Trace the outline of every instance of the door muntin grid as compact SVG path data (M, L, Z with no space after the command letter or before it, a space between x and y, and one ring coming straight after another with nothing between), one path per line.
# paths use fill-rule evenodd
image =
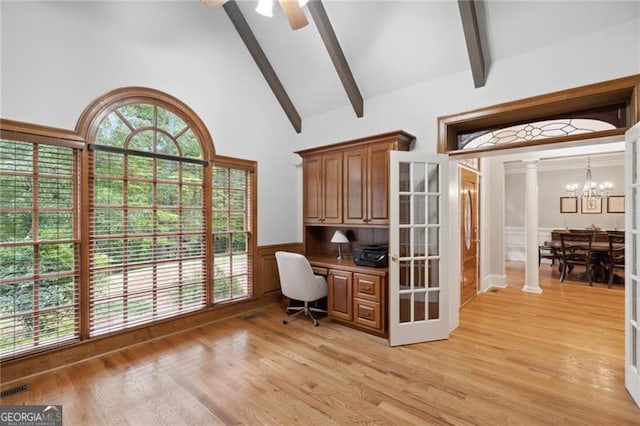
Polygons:
M441 234L441 187L439 164L427 162L400 162L399 169L399 297L399 323L412 323L439 320L441 291L439 276L441 256L440 248Z

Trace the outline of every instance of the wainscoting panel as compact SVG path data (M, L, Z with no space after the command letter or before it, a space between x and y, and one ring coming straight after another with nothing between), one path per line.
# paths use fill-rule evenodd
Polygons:
M505 247L505 254L506 260L519 261L525 261L525 227L505 227L504 233ZM552 229L559 229L557 228L539 228L538 233L538 244L542 244L543 242L551 239L551 233ZM551 262L543 258L543 262L549 263Z
M288 243L284 244L280 244L257 247L257 256L255 288L256 294L266 295L276 293L280 291L280 284L275 255L275 251L286 251L298 253L303 253L304 248L302 243Z

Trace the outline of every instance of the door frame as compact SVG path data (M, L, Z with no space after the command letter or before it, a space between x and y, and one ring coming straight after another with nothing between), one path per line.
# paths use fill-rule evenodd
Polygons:
M570 142L574 143L589 139L604 142L622 138L627 130L640 121L640 74L514 101L438 118L438 143L437 152L449 154L451 160L463 158L483 157L496 152L507 154L509 150L532 147L554 148L553 144ZM611 105L616 103L624 105L626 120L626 127L592 133L503 145L485 149L459 150L457 146L458 133L492 128L539 120L546 117L576 114L605 105ZM450 166L450 212L460 208L458 193L459 184L458 173L453 173ZM460 248L455 249L456 244L451 244L450 276L455 277L460 275ZM458 326L459 318L458 309L453 307L460 301L460 295L451 294L449 299L451 304L450 311L451 315L450 324L453 330ZM460 229L460 224L451 223L451 229ZM485 278L480 268L481 280ZM625 267L625 276L630 272ZM625 327L625 342L628 338ZM454 241L460 242L460 235ZM458 219L452 218L453 223Z
M471 298L465 301L462 300L462 283L464 280L464 269L463 265L464 261L463 252L461 226L462 228L462 201L465 198L461 196L461 200L458 211L459 221L458 229L460 233L460 266L461 270L459 275L460 299L460 309L473 300L480 292L481 263L482 243L480 226L481 220L482 190L481 175L480 171L459 163L458 167L460 179L458 183L458 192L461 193L462 175L464 171L475 175L476 192L475 213L472 211L472 217L475 215L476 223L475 222L476 235L471 243L476 245L476 263L475 270L476 292ZM472 209L475 208L472 204Z

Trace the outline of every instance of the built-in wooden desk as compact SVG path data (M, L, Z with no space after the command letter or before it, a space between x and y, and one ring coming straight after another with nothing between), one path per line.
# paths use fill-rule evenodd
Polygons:
M360 266L355 264L352 257L346 257L341 260L331 257L309 256L308 259L315 273L326 276L328 285L328 299L327 304L328 316L333 320L382 337L387 337L387 297L386 299L388 268L375 268Z

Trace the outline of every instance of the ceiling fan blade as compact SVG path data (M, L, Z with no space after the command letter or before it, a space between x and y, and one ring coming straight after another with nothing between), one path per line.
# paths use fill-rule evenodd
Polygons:
M200 0L201 2L202 3L210 7L215 8L222 6L222 5L228 1L229 0Z
M309 24L304 13L297 0L279 0L280 5L282 8L289 22L292 29L295 30L299 29Z

